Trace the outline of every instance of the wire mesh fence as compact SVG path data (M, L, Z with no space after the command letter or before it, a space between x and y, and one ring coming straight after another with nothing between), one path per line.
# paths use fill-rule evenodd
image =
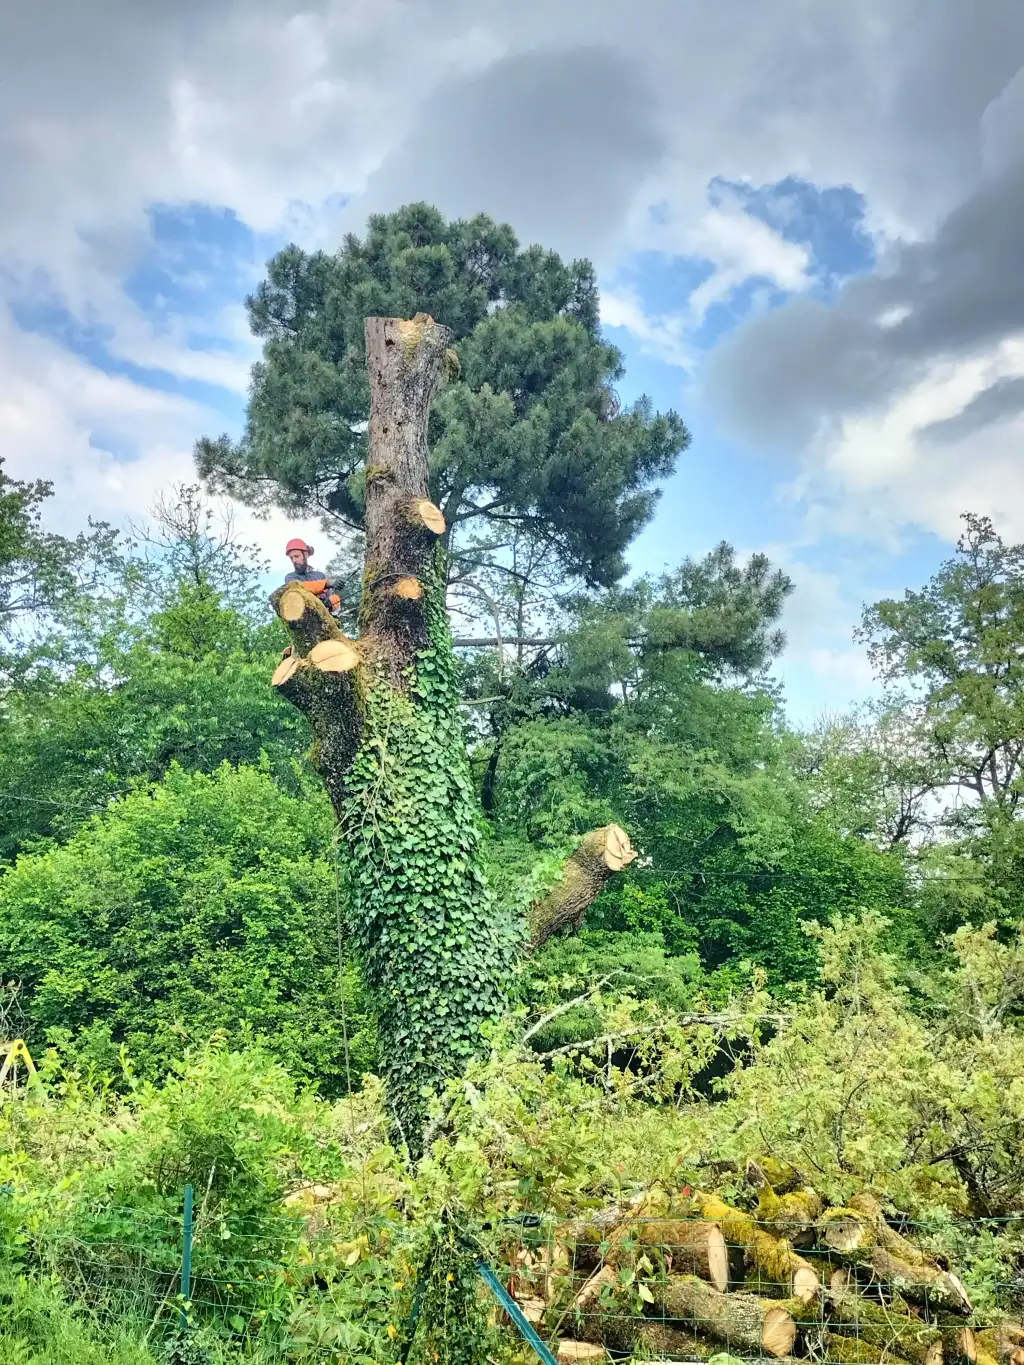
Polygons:
M481 1270L477 1295L508 1360L707 1360L724 1355L748 1361L794 1358L847 1365L1024 1365L1024 1279L1015 1272L1018 1243L1024 1257L1024 1220L951 1220L895 1226L868 1195L849 1208L801 1207L797 1198L765 1217L704 1196L658 1216L613 1207L580 1216L528 1215L458 1234L465 1256ZM241 1359L303 1362L416 1361L416 1296L429 1258L429 1236L393 1217L358 1227L332 1216L331 1190L298 1191L291 1208L275 1216L212 1213L199 1196L190 1240L181 1212L118 1206L84 1208L44 1232L27 1217L17 1240L21 1273L46 1277L99 1331L132 1323L140 1338L156 1346L177 1334L183 1322L210 1330ZM7 1190L7 1225L18 1225L18 1199ZM188 1284L181 1283L187 1242L191 1263Z
M910 1362L914 1365L1024 1363L1024 1330L1017 1321L1024 1306L1024 1283L1014 1275L988 1270L980 1296L974 1295L943 1255L926 1249L951 1231L947 1225L880 1230L855 1210L832 1210L824 1222L790 1228L730 1211L719 1217L614 1217L556 1225L545 1240L523 1236L504 1250L510 1285L528 1315L566 1359L598 1359L618 1356L704 1361L723 1354L747 1360L802 1358L825 1362ZM1006 1236L1017 1224L994 1220L961 1225L960 1239L977 1244L995 1231Z

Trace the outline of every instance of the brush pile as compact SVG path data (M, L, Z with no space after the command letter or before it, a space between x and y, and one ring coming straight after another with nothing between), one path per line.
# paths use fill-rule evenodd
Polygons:
M964 1285L942 1255L929 1254L889 1224L878 1200L865 1190L842 1207L826 1207L799 1170L767 1158L746 1167L749 1212L711 1192L653 1190L627 1208L611 1208L558 1226L547 1245L516 1250L511 1286L528 1318L550 1339L556 1339L561 1361L624 1358L702 1361L724 1353L747 1359L803 1358L849 1365L1024 1365L1024 1327L1009 1321L978 1328L972 1302Z

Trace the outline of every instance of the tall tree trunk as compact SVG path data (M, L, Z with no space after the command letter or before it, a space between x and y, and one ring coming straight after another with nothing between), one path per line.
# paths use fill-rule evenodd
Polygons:
M276 591L271 600L292 635L292 652L273 676L276 687L308 716L313 733L312 759L324 780L339 820L351 931L376 1008L382 1066L395 1122L414 1156L421 1150L428 1099L482 1047L483 1027L503 1013L521 934L494 903L481 867L479 818L460 717L450 627L444 601L443 516L428 498L427 417L448 357L449 330L421 313L410 321L374 317L366 321L366 353L372 394L366 478L366 551L358 642L346 640L320 601L294 583Z

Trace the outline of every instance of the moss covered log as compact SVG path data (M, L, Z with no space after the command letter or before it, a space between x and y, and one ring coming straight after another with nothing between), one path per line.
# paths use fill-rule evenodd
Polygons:
M430 406L442 375L450 332L423 314L409 321L374 317L366 321L366 350L371 396L365 503L366 546L358 641L347 641L322 603L295 583L278 590L270 600L292 636L292 653L275 673L274 685L309 718L313 739L311 757L327 788L339 820L341 866L346 884L350 931L376 1008L383 1070L396 1128L413 1156L421 1152L429 1100L482 1048L485 1027L504 1013L520 935L495 904L483 874L480 852L481 831L459 709L449 623L444 601L443 516L429 499L426 431Z
M787 1239L776 1237L762 1226L758 1219L729 1205L716 1195L704 1194L695 1197L695 1207L702 1219L714 1221L721 1227L728 1245L741 1250L747 1269L756 1276L761 1294L778 1290L804 1304L814 1303L821 1287L818 1271L810 1262L796 1253Z
M826 1210L821 1219L819 1231L823 1241L834 1254L851 1264L868 1270L879 1283L889 1285L908 1300L936 1309L944 1309L967 1316L972 1312L972 1303L962 1282L888 1225L878 1201L867 1191L853 1197L848 1206Z

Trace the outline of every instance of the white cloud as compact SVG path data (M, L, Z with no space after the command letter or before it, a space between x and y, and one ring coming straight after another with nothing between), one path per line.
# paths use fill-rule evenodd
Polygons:
M145 519L159 492L174 483L194 482L192 447L196 434L216 426L217 415L187 400L152 389L123 377L106 375L49 339L20 333L7 312L0 312L0 447L4 454L4 472L12 478L52 480L55 492L46 505L46 523L51 529L74 535L90 517L120 526ZM316 523L275 514L262 520L239 508L235 520L242 538L259 545L274 563L281 561L283 544L290 535L301 534L319 544Z
M818 711L831 706L848 707L876 693L876 683L865 649L852 638L861 618L865 594L863 585L870 577L867 565L851 559L833 569L824 569L806 560L807 546L775 543L760 547L774 565L790 575L795 587L785 606L781 624L787 635L787 648L774 669L784 685L789 719L796 724L807 724Z
M635 291L611 288L603 291L601 297L601 321L605 327L626 329L637 342L643 352L676 366L688 370L692 368L696 359L693 347L687 340L689 329L687 315L673 314L661 316L648 315Z

